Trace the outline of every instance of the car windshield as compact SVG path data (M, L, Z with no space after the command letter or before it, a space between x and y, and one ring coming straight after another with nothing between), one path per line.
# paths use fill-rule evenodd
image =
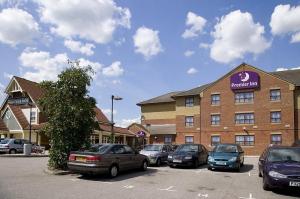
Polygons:
M146 151L161 151L162 149L162 145L146 145L143 150Z
M88 151L89 152L94 152L101 153L102 154L106 152L106 150L111 146L109 145L95 145L91 147Z
M271 149L268 156L268 161L271 162L300 162L300 148L279 148L277 149Z
M0 144L7 144L9 141L9 139L5 139L1 141Z
M183 145L179 146L176 150L176 152L197 152L198 150L198 145Z
M217 145L214 149L213 151L216 152L231 153L235 153L239 150L237 150L237 146L231 145Z

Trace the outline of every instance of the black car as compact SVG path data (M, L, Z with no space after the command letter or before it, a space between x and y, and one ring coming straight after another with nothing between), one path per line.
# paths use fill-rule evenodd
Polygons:
M178 147L174 152L174 153L169 155L168 158L168 163L170 167L183 166L192 166L196 168L201 164L205 164L207 163L208 153L207 149L202 145L200 144L183 144Z

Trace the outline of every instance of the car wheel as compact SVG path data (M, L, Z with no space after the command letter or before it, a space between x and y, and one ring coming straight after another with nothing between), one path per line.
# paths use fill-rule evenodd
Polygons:
M236 172L240 172L241 165L240 163L236 169Z
M16 154L16 150L15 149L11 149L9 152L9 154Z
M117 166L118 165L112 165L109 170L109 173L110 177L114 178L115 177L118 175L119 170Z
M198 168L199 166L199 160L197 158L194 163L194 168Z
M259 171L258 174L259 177L262 177L261 171Z
M142 171L146 171L148 167L148 163L145 159L142 164L141 169Z
M266 177L263 177L263 188L264 190L269 191L270 189L270 188L266 181Z
M171 164L168 166L171 168L175 168L175 166Z
M213 169L210 167L206 168L211 171Z
M159 157L156 162L156 166L159 166L157 167L161 166L161 159Z

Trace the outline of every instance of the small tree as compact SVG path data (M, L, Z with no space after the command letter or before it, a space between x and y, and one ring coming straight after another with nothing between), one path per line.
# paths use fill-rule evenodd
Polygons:
M48 119L47 125L43 129L50 139L51 148L49 154L49 162L48 166L52 169L66 169L68 157L71 150L78 150L82 147L90 144L89 140L90 136L94 129L95 125L94 119L95 115L94 108L96 103L95 99L89 96L88 85L89 87L92 79L90 75L93 71L90 67L83 68L71 66L60 74L56 82L50 81L45 81L41 83L41 87L47 92L45 94L39 102L41 104Z

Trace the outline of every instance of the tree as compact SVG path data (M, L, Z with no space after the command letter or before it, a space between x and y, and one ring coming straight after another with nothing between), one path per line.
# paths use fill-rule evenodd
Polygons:
M92 80L91 73L93 73L91 67L86 67L84 68L72 66L66 69L58 76L58 80L56 82L50 81L45 81L41 83L41 86L46 92L39 102L44 110L43 110L48 119L47 125L42 129L49 136L51 148L49 154L49 162L48 166L52 169L66 169L68 158L70 151L77 150L85 146L89 146L90 142L89 143L90 136L95 127L95 120L94 122L95 115L94 108L96 104L95 99L89 96L88 85L89 87Z

